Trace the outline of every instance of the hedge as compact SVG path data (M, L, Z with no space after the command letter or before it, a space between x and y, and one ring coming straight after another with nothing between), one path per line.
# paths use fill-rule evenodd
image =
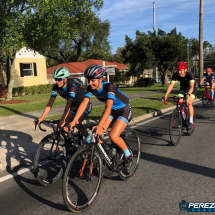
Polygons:
M53 85L54 84L42 84L40 85L34 85L30 86L22 87L13 88L12 92L13 96L28 95L33 94L50 93L52 91Z

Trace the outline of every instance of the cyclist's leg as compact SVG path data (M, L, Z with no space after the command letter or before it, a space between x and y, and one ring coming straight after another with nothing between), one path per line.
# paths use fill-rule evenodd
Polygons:
M191 121L189 122L193 124L193 121L194 111L192 103L193 103L193 99L194 99L197 93L197 89L195 87L193 91L191 95L190 93L190 96L187 101L188 105L188 109L190 118L189 120Z
M131 121L132 115L132 110L130 104L128 104L123 108L122 108L120 112L118 114L117 118L110 132L110 139L117 145L122 149L126 157L128 157L130 154L130 152L127 147L124 141L120 136L121 134L127 126L130 121Z
M211 94L211 99L214 99L214 83L212 83L211 86L210 91L211 89L211 93L210 96Z

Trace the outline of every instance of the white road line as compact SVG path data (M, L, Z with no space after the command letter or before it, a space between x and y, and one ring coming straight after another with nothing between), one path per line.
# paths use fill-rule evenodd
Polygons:
M12 178L27 172L33 169L33 166L29 166L31 167L24 168L14 173L4 176L0 178L0 183ZM151 119L145 121L141 123L136 124L135 126L131 126L130 128L135 128L139 126L150 122L155 120L159 119L164 116L167 115L171 114L174 111L171 111L166 113ZM48 162L46 161L39 164L42 165ZM201 102L200 100L199 102L195 102L194 104L202 103Z

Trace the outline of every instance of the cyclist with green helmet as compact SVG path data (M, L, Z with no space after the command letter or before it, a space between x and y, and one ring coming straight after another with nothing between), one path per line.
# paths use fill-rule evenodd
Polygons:
M64 110L64 113L60 121L59 126L62 127L67 123L71 122L76 114L76 112L79 106L82 102L85 96L85 91L81 88L80 84L71 79L67 79L70 75L69 71L65 67L61 67L56 69L53 73L53 78L54 78L56 82L53 86L53 87L50 99L42 115L38 120L38 125L44 119L51 109L54 102L58 93L61 94L59 95L68 101ZM81 123L88 115L91 111L92 107L91 101L90 103L89 101L83 113L78 120L78 123ZM87 139L90 137L87 131L87 130L79 128L79 129L86 138Z

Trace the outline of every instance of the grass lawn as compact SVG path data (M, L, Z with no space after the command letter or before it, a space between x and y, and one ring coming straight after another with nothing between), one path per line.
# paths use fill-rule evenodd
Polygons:
M163 105L161 101L161 94L159 94L160 96L156 98L156 97L152 99L134 99L130 100L130 103L132 108L133 114L133 118L149 113L153 112L154 111L159 110L166 107L171 106L175 103L173 101L169 101L168 104L169 105ZM90 120L95 120L100 118L105 108L104 104L103 106L95 107L93 107L91 112L88 118ZM62 116L62 114L59 114L59 115L47 117L46 119L60 119ZM174 94L170 94L170 96L174 96Z
M48 102L50 97L50 93L45 93L47 94L39 94L27 95L15 97L12 98L15 100L26 100L31 101L26 103L10 104L0 104L0 116L8 116L16 114L20 114L33 111L39 110L43 110ZM128 88L120 88L121 91L126 94L138 93L152 91L161 90L165 90L168 88L166 87L162 87L161 84L156 84L152 87L148 87ZM66 100L62 98L58 95L54 103L53 107L66 105ZM175 83L175 87L179 87L179 83ZM95 97L91 97L92 100L96 99ZM4 101L6 99L0 99L0 101Z

